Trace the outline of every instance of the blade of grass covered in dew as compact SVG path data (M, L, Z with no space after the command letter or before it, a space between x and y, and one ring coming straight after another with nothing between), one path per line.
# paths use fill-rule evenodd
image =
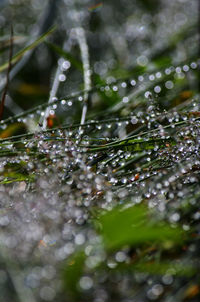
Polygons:
M132 163L141 159L147 154L146 151L142 151L142 152L134 154L132 157L132 159L128 159L132 161ZM105 167L107 165L117 158L121 157L119 156L121 155L116 154L115 155L107 160L104 160L103 163ZM116 172L121 168L118 168L114 169ZM121 167L122 169L124 168L122 167Z
M99 121L93 121L85 123L82 127L90 126L100 124L111 123L115 123L121 121L130 121L132 118L132 116L128 116L130 117L119 118L115 118ZM5 120L1 121L0 125L2 125L6 124L10 122L14 122L14 120L24 116L24 115L31 114L32 110L35 110L37 107L37 110L41 110L43 106L46 106L46 103L42 105L40 105L31 110L27 111L26 110L26 114L21 114L14 116L16 117L11 117ZM141 132L144 128L144 126L142 126L135 130L131 133L128 134L127 138L125 138L124 141L125 141L129 140L129 138L137 137L139 135L138 132L139 131ZM80 127L80 124L67 124L69 125L65 125L60 129L65 129L70 128L72 129ZM142 132L142 135L147 134L153 131L156 131L156 129L154 129L147 132ZM55 130L58 128L53 128L55 129L49 129L46 131L50 131L50 132ZM181 113L187 116L190 113L185 112ZM185 121L180 121L182 122L177 122L180 123L185 123ZM163 126L166 128L170 127L170 125L168 126ZM73 95L71 98L77 97ZM164 114L168 114L166 113L165 113L161 115L163 116ZM134 135L130 135L133 133L134 133ZM112 143L116 143L116 140L115 142ZM123 140L119 140L122 141L123 141Z
M43 138L44 143L46 140L46 142L51 141L49 142L58 141L62 142L69 141L69 138L65 137L53 136L49 136L48 138L47 136ZM41 139L40 137L36 138L37 137L31 137L30 139L26 139L26 141L25 142L23 137L22 140L14 140L13 144L14 143L16 144L18 143L29 144L33 142L39 141ZM5 146L10 146L11 142L9 142L9 137L7 137L7 140L1 143L1 138L0 141L0 151L1 153L1 148L5 148ZM105 141L105 138L97 138L99 139L92 138L88 138L86 139L82 139L82 142L86 141L85 142L87 143L89 141ZM78 139L74 138L70 138L70 140L75 142ZM28 146L28 144L26 148L30 148Z
M57 65L57 67L54 78L52 87L50 93L48 103L48 105L51 105L54 100L54 99L56 96L57 92L59 88L60 83L60 79L59 78L62 72L62 67L58 60ZM42 129L45 130L47 127L47 119L50 114L50 110L51 110L50 106L47 106L46 110L45 110L44 114L41 118L41 121L38 123L42 125ZM62 51L63 52L65 53L65 49L67 48L68 44L68 40L65 40ZM63 58L62 56L61 60Z
M130 121L132 118L132 116L128 117L120 118L115 118L99 121L93 121L85 123L82 127L92 126L100 124L113 123L115 123L121 121ZM128 134L127 138L124 139L119 141L126 141L133 138L137 138L138 135L145 135L158 130L154 129L146 132L141 132L144 128L144 126L142 126L135 130L131 133ZM71 124L66 125L62 125L64 126L59 128L62 130L63 128L63 130L79 128L82 125L78 124ZM2 125L12 121L13 122L14 122L13 118L8 118L0 123ZM47 129L44 133L48 132L52 133L51 132L58 130L58 128L55 128L51 129ZM25 134L18 137L29 137L34 135L34 133L28 133L30 134ZM22 114L20 114L16 116L17 120L19 117L22 117ZM88 146L91 147L97 147L100 145L91 145L93 146ZM178 123L185 124L185 121L180 121L182 122L178 122ZM116 144L116 140L112 139L109 140L115 140L112 143ZM169 125L165 126L163 127L166 128L170 127L170 125ZM108 140L107 138L102 138L102 139L106 140L104 139ZM187 113L182 113L185 114L187 117ZM196 118L197 121L200 118ZM31 109L29 112L30 115L31 111ZM15 137L17 136L13 136L12 139ZM133 133L134 133L134 135L130 135ZM46 104L47 103L43 104L46 105ZM37 108L38 110L38 105Z
M0 184L8 184L16 182L20 182L25 181L31 183L29 182L34 182L36 180L36 176L35 174L25 175L16 175L18 174L11 176L6 176L2 181L1 179Z
M112 112L116 112L122 108L123 107L123 103L121 102L112 106L105 111L100 112L100 114L104 115L102 114L106 113L106 115L109 111ZM156 70L157 68L149 68L149 71L148 68L148 64L147 67L145 69L145 73L143 72L142 74L144 75L149 73L156 72ZM149 89L155 85L153 85L149 84L149 87L144 87L146 88L143 90L138 88L138 90L137 94L140 93L140 94L146 89ZM160 71L164 70L167 66L168 65L169 67L169 64L165 64L167 63L163 64L162 63L162 67L160 67ZM196 54L195 56L191 56L191 58L186 60L185 64L186 62L187 64L188 60L197 59L197 58ZM131 69L131 73L134 74L134 70L136 69L137 71L138 67L139 66L135 66L135 67ZM129 98L133 98L135 96L135 92L132 93L134 94L130 94ZM177 65L178 67L181 63L180 61L179 63L172 66L175 68ZM152 67L153 63L150 59L150 66ZM161 82L160 81L158 78L157 83ZM90 115L89 118L92 118L93 115ZM135 76L136 78L137 73L136 71ZM113 84L115 84L114 82ZM156 56L155 57L156 59ZM155 84L155 81L154 82Z
M171 51L175 49L177 45L177 37L179 37L179 40L183 40L184 36L186 38L191 36L191 29L195 30L196 26L196 22L192 22L194 23L189 23L188 26L184 26L178 33L172 34L174 35L170 38L168 43L166 43L162 49L156 49L152 51L152 50L148 57L148 62L149 60L150 64L144 67L139 66L136 64L127 72L126 70L125 72L126 76L121 78L126 78L132 75L132 74L136 76L139 74L150 73L156 72L157 69L162 70L168 66L174 66L172 58L170 58L170 63L168 59L166 62L162 62L163 58L161 55L162 55ZM197 59L199 55L195 54L190 55L190 59L193 60ZM112 73L107 75L115 76L113 70ZM158 58L162 63L163 64L159 63L158 65ZM182 62L179 62L174 65L178 65ZM137 70L140 69L142 70L142 72ZM164 59L166 59L166 57L164 57ZM116 77L118 78L118 74Z
M126 168L130 165L134 163L143 158L144 158L144 156L148 153L144 152L141 152L140 156L133 156L132 159L128 159L122 158L123 162L125 161L124 165L117 168L114 168L113 173L117 175L117 173ZM154 163L161 161L158 159L154 159L156 160L152 160L146 164L145 168L154 164L156 164ZM140 170L141 172L144 167L144 164L143 166L140 166ZM128 173L123 173L123 176L128 175L129 171ZM120 163L120 162L121 161L117 162ZM130 172L133 173L133 171ZM137 173L136 170L135 173Z
M152 92L155 85L160 83L161 83L163 87L163 77L161 81L159 78L156 83L155 81L153 83L149 83L148 79L147 82L147 86L143 87L138 87L138 82L133 88L132 86L133 90L132 93L128 94L127 99L128 99L128 103L124 104L122 101L110 107L105 110L98 112L98 117L104 116L104 117L109 115L113 113L115 114L125 106L132 111L133 109L137 107L137 108L142 107L143 103L144 105L146 101L146 99L144 96L144 92L148 90L152 90ZM185 89L187 89L187 83L185 86L177 87L173 88L173 95L176 96L176 94L180 93ZM95 112L89 114L88 117L90 119L96 118L97 113ZM161 99L165 100L168 98L160 96L159 97L160 101ZM145 76L149 76L147 75L151 73L145 73ZM116 84L108 85L112 90L111 86ZM166 82L168 77L170 76L166 76ZM131 82L130 78L128 81ZM172 95L170 99L174 98L172 97ZM126 81L127 79L123 80ZM103 88L104 86L100 87ZM170 109L173 110L173 108Z
M80 12L79 11L76 3L75 1L72 5L72 10L73 8L75 12L74 15L74 23L75 31L77 39L79 46L82 62L83 73L84 85L84 89L85 91L83 97L83 106L82 111L80 124L83 125L85 122L88 106L89 91L92 89L91 84L91 72L90 68L89 51L85 31L81 24Z
M145 131L138 134L133 135L121 140L115 141L102 146L103 147L112 147L112 145L113 145L130 142L135 139L137 139L138 136L144 136L159 131L159 129L154 129L146 131ZM190 122L189 120L182 120L184 121L180 121L173 124L175 126L181 126L186 124ZM171 124L165 126L163 126L162 129L166 129L171 128ZM200 120L200 117L194 118L193 122ZM93 148L100 147L98 146L91 145L87 147Z
M159 131L159 129L151 129L153 130L146 131L128 138L121 140L112 142L101 146L97 145L96 144L95 148L100 146L99 151L101 151L101 147L108 147L112 148L113 143L115 145L119 143L128 141L129 140L137 138L139 134L140 137L149 134L154 133L157 131ZM72 129L80 127L88 127L88 125L92 125L92 123L85 123L84 125L78 124L67 125L63 127L59 127L51 129L48 129L44 131L39 131L38 134L41 134L52 133L56 131L63 130ZM36 133L34 132L30 132L30 133L13 136L8 138L0 139L0 143L5 142L9 140L12 140L24 138L30 138L36 135ZM173 124L176 127L184 125L190 122L189 120L185 120L183 121L177 122ZM167 125L162 127L165 129L171 128L171 125ZM193 119L193 122L200 120L200 117L198 117ZM87 148L88 146L86 145L79 145L79 147L83 148ZM95 145L90 145L91 150L94 146Z
M170 176L174 176L175 173L176 175L177 169L178 167L179 169L179 164L175 165L174 163L173 165L169 165L165 167L159 167L155 169L152 169L152 173L148 176L145 177L141 179L139 178L137 181L137 183L141 183L152 178L153 178L152 182L155 183L157 183L156 182L155 178L158 177L158 174L154 174L154 171L164 169L168 171L169 172L168 174L161 177L159 177L159 182L160 182L166 179L167 176L167 180ZM183 173L177 177L173 182L171 182L172 185L176 183L178 178L179 182L183 182L183 179L181 178L185 177L185 174L187 173ZM118 185L118 189L126 188L127 184L124 184L122 185ZM184 165L187 165L187 161L182 161L186 164ZM189 173L190 171L186 172ZM133 182L132 184L134 184ZM138 187L138 184L137 185ZM154 196L155 198L155 195Z
M162 72L162 69L161 71L162 77L160 78L156 78L153 82L149 81L148 77L146 73L143 76L144 80L142 81L143 85L139 85L141 84L138 80L135 86L133 87L133 91L131 92L126 96L128 101L128 105L131 104L131 106L133 102L139 105L141 105L141 102L145 103L146 102L146 98L142 97L144 98L140 99L137 101L138 97L143 96L144 92L147 91L153 91L154 87L157 85L163 86L164 83L172 77L172 73L174 73L176 72L174 68L174 71L169 75ZM124 106L124 102L122 97L122 100L116 104L115 104L107 109L107 114L119 112L117 111L121 110ZM182 88L183 90L183 83L181 83L181 88L180 86L179 90L180 92ZM185 81L186 83L186 79L182 79Z
M84 90L79 91L71 93L70 95L64 96L52 102L51 105L57 104L63 100L69 100L78 98L79 96L83 96L85 92L86 93L90 93L95 92L104 87L108 86L112 86L113 84L111 85L105 84L105 86L99 85L97 85L86 91ZM15 121L16 120L23 117L42 109L46 108L48 105L48 103L46 101L44 104L38 105L33 108L32 108L12 117L10 117L2 121L1 121L0 125ZM131 81L130 78L124 78L126 79L119 78L121 79L117 79L115 83L117 83L125 80L130 81ZM103 111L99 113L101 114L105 114L107 112ZM182 62L182 66L183 65L187 63L187 61ZM96 117L96 112L95 115ZM90 116L91 118L91 115Z
M0 120L2 120L4 110L6 95L8 90L9 84L9 76L12 66L13 47L13 28L11 24L10 41L10 43L9 58L7 71L6 78L6 84L2 95L0 107Z
M61 73L61 68L59 64L58 63L57 68L55 74L54 81L53 79L53 84L50 93L48 103L48 105L45 111L43 117L42 115L40 122L39 120L39 125L41 125L42 129L45 130L47 126L47 118L49 117L51 108L48 106L53 102L54 98L56 95L59 87L60 81L59 82L59 77Z
M86 91L90 91L91 89L91 75L89 57L89 51L85 33L85 30L81 27L76 27L75 30L77 37L78 42L81 54L82 61L83 67L84 86L84 90ZM89 95L88 92L85 92L84 94L84 99L80 124L84 124L85 122L87 112L88 104L88 99Z
M156 143L165 145L166 143L170 143L170 145L171 145L176 143L174 139L171 137L167 137L169 138L158 138L145 140L143 139L128 139L116 142L109 143L101 146L97 145L85 145L87 146L80 145L80 147L84 147L88 149L87 150L92 152L116 148L126 148L131 150L129 151L142 151L139 149L145 148L143 149L144 151L146 146L147 147L154 148Z
M191 106L194 101L196 98L197 102L200 96L199 94L195 94L193 97L188 99L184 102L180 104L175 107L170 108L167 112L162 114L162 117L166 115L175 110L176 110L176 112L183 116L187 116L191 113L187 112L185 112L190 104ZM138 134L146 129L146 125L143 125L130 132L127 136L127 137L131 137ZM157 121L157 118L154 120ZM160 97L159 99L161 99ZM159 120L159 117L158 118Z
M46 38L48 36L53 33L53 32L56 28L55 26L42 35L32 43L21 50L16 54L12 57L11 63L13 64L20 60L23 55L28 51L34 48L44 41ZM0 66L0 72L1 72L8 68L9 64L9 62L7 62Z
M57 93L60 83L59 77L61 73L61 68L59 64L58 65L55 74L54 81L53 79L53 84L50 93L48 103L49 106L52 102ZM42 117L40 123L39 121L39 125L41 125L43 130L45 130L47 126L47 119L50 114L51 108L49 107L47 107L45 111L43 116Z

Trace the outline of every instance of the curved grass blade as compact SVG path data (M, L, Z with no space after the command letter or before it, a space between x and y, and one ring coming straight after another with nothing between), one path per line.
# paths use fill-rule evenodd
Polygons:
M28 51L34 48L44 41L47 37L48 36L53 33L53 32L56 28L55 26L42 35L32 43L21 50L16 54L12 57L11 63L14 64L21 59L22 56ZM8 68L9 64L9 62L7 62L0 66L0 72L1 72Z

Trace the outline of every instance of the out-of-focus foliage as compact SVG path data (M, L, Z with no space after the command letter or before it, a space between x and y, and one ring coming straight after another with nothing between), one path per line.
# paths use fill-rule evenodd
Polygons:
M200 132L198 26L198 1L130 0L109 1L71 0L12 0L0 2L0 88L2 95L6 84L6 71L10 48L10 28L11 22L14 30L12 42L14 51L3 117L0 123L0 286L2 302L77 301L111 302L156 301L168 302L199 301L200 290L199 277L199 208Z

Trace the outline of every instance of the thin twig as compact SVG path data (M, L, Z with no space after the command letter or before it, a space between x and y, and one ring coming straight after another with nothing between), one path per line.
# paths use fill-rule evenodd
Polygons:
M4 110L6 95L8 90L9 84L9 76L12 66L13 47L13 28L11 24L10 39L10 43L9 58L9 62L7 71L6 76L6 82L4 90L2 95L0 107L0 120L2 119Z

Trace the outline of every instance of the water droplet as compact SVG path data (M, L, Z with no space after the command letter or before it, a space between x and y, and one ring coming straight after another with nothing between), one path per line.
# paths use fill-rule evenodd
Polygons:
M66 60L66 62L65 60L62 64L62 70L65 71L69 69L71 65L71 63L70 62Z
M113 91L118 91L118 87L115 85L112 87Z
M84 277L80 277L82 278L80 279L79 284L82 290L88 290L92 288L93 286L93 281L90 277L86 276L82 276Z
M147 99L152 96L152 95L150 91L146 91L144 95L146 99L147 97Z
M152 73L150 76L149 74L149 79L150 81L154 81L155 79L155 77Z
M190 65L192 69L196 69L197 67L197 63L196 62L192 62Z
M135 86L136 85L136 81L135 80L131 80L130 84L133 86Z
M174 86L173 82L172 81L168 81L165 83L165 87L168 89L172 89Z
M146 56L142 55L138 57L137 60L137 64L141 66L146 66L148 64L148 60Z
M62 74L59 75L59 80L60 82L64 82L66 79L66 75Z
M186 72L188 72L190 68L189 67L188 65L184 65L183 67L183 71Z
M143 76L139 76L138 79L141 83L144 79L144 77Z
M128 103L129 102L129 98L127 97L123 97L122 102L124 103Z
M122 82L121 85L122 88L126 88L127 86L126 82Z
M157 86L154 87L155 94L156 93L160 93L161 91L161 87L157 85Z

